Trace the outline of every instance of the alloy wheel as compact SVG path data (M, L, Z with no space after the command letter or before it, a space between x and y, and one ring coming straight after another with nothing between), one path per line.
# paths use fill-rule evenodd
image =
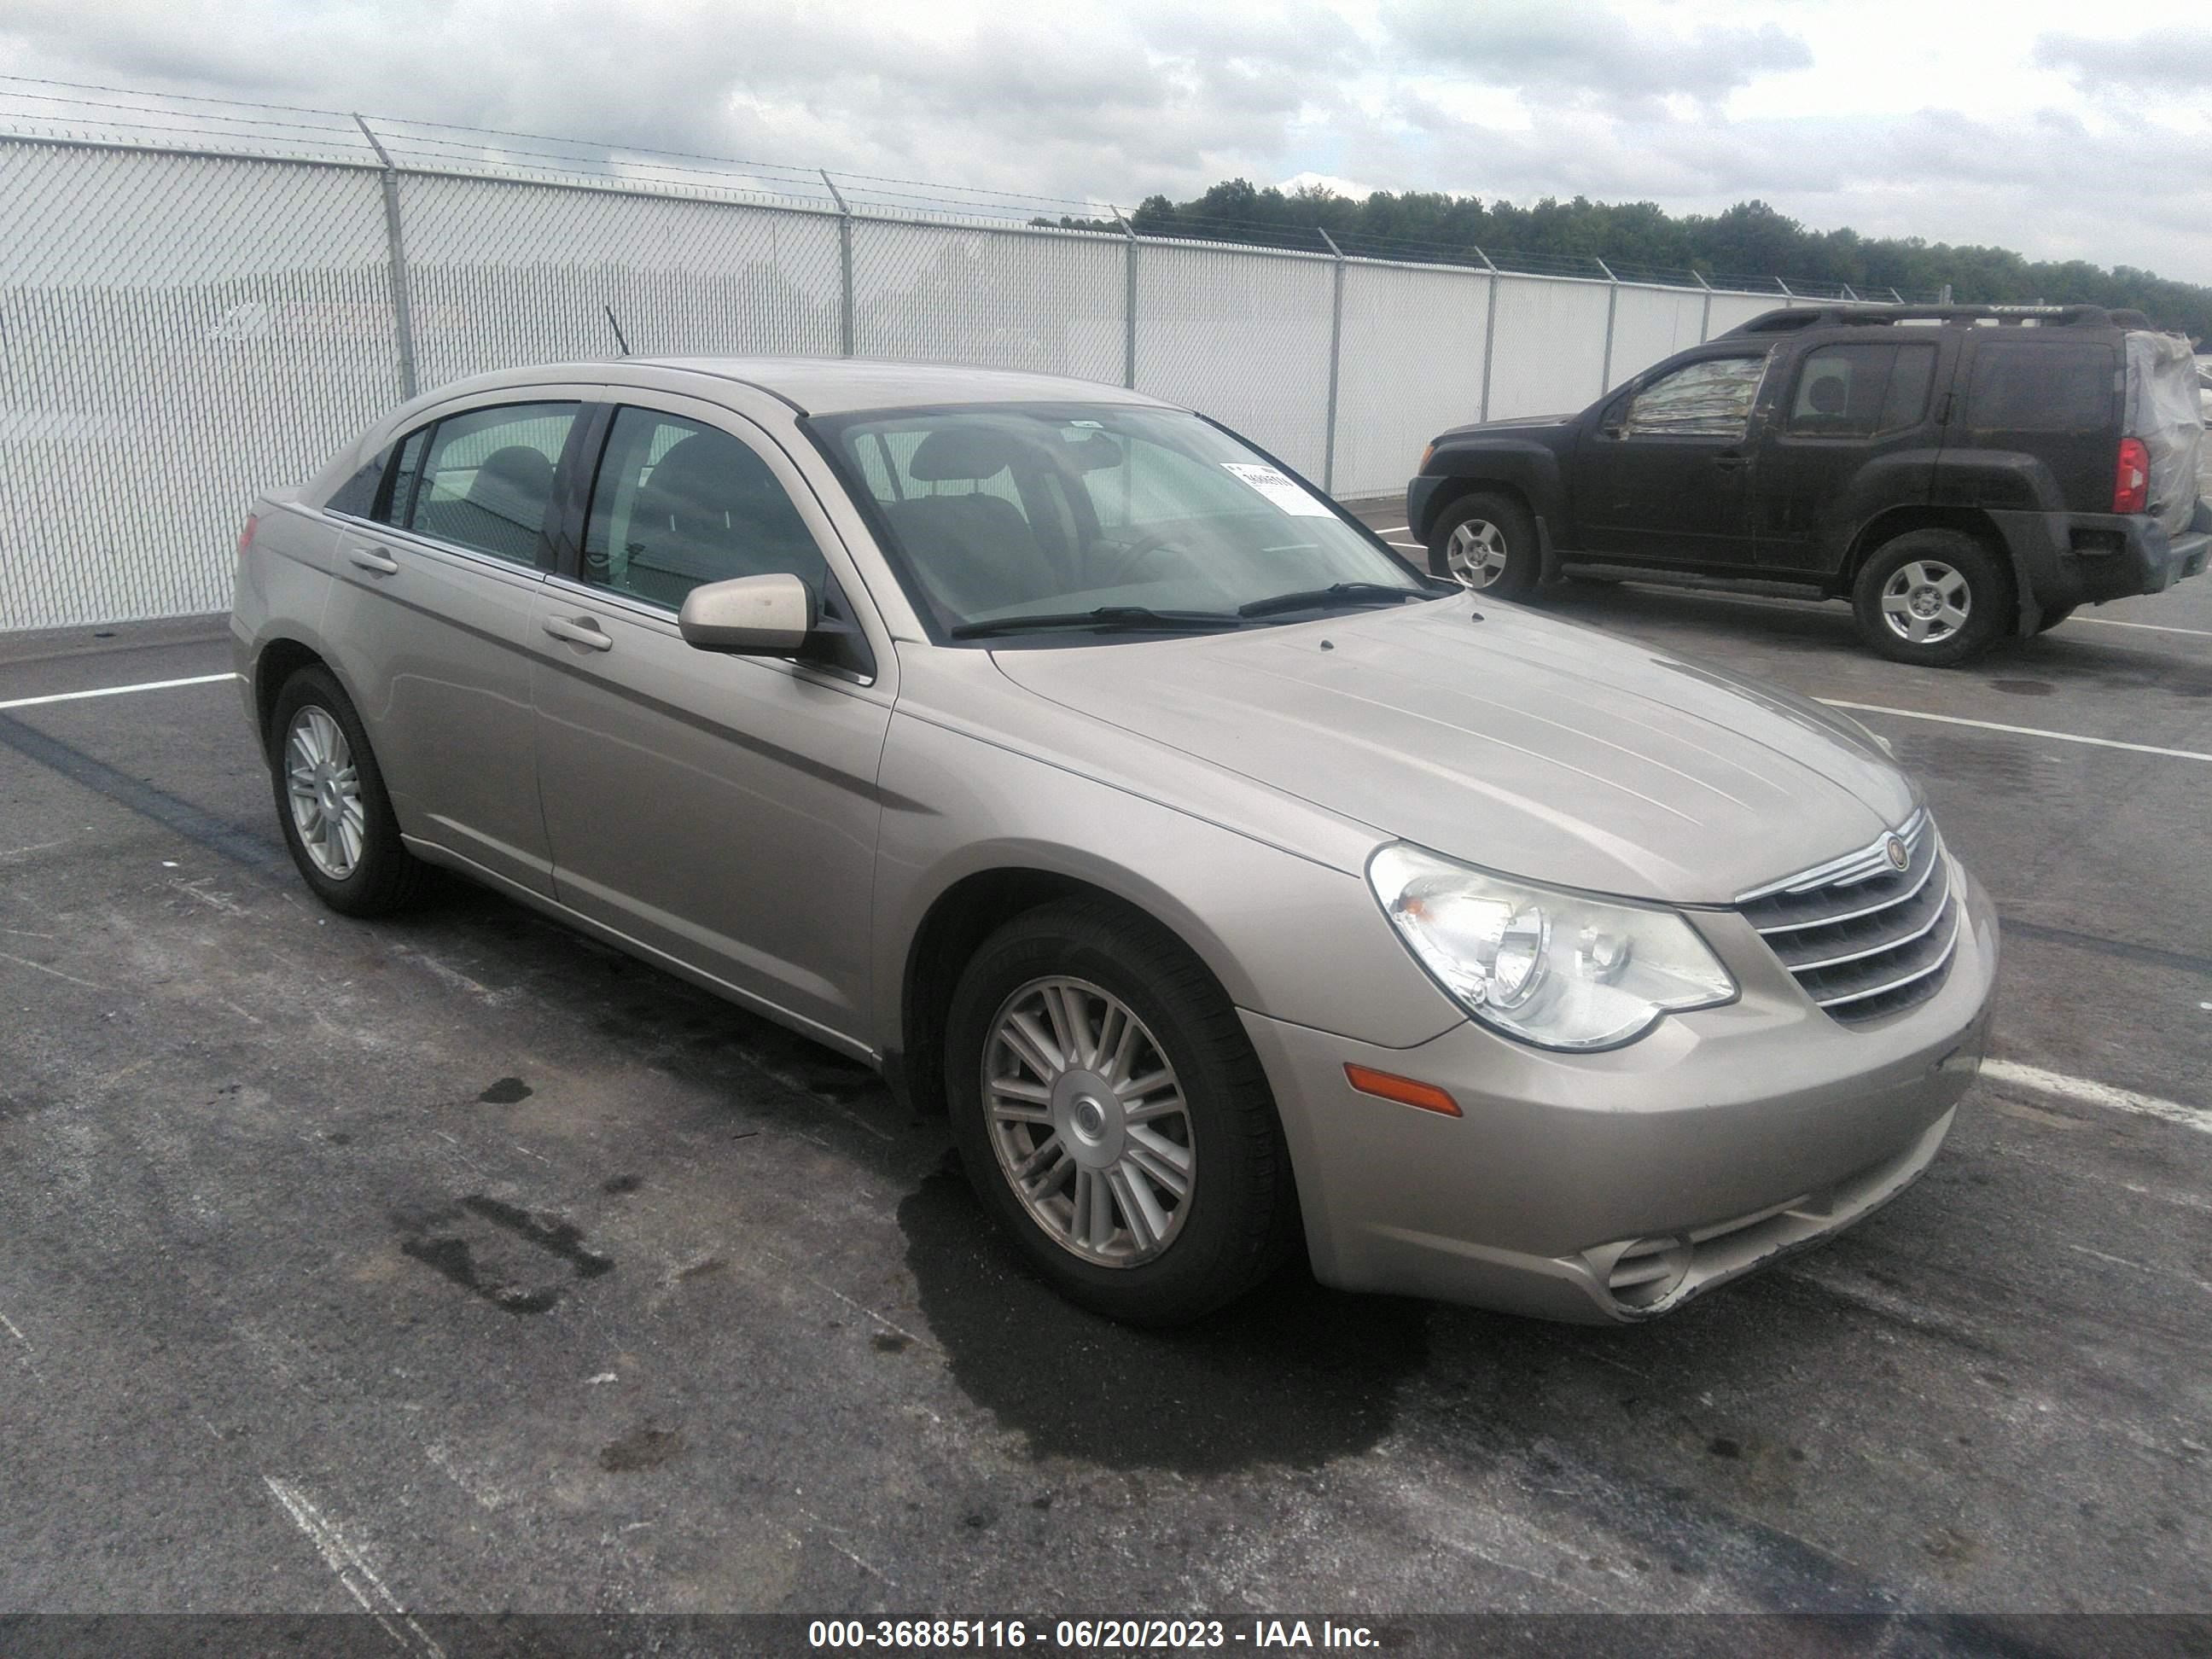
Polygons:
M1029 981L1006 999L993 1020L983 1060L982 1085L991 1139L1002 1173L1032 1220L1062 1249L1094 1265L1124 1268L1156 1258L1173 1243L1188 1212L1195 1173L1190 1116L1173 1065L1144 1022L1119 998L1087 981L1053 976Z
M1480 591L1493 585L1504 574L1510 553L1502 531L1494 523L1474 518L1457 526L1449 532L1445 549L1447 567L1450 575L1468 589Z
M1968 580L1953 566L1937 560L1923 559L1900 565L1884 585L1880 605L1884 623L1896 636L1913 644L1933 645L1952 639L1966 623L1972 603Z
M297 710L287 735L285 757L287 793L295 826L306 852L318 871L332 880L344 880L359 864L365 840L366 817L358 770L343 731L328 711L310 703Z

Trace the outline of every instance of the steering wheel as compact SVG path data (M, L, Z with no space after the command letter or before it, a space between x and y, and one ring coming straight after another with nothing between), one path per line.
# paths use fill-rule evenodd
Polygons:
M1116 585L1127 580L1137 568L1159 552L1176 545L1175 538L1164 533L1152 532L1132 543L1118 545L1119 556L1109 569L1089 571L1090 580L1103 586ZM1099 544L1093 544L1094 555Z

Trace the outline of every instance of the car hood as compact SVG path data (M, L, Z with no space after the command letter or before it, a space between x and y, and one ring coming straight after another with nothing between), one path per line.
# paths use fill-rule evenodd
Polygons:
M1458 598L1234 634L1080 647L1000 650L994 657L1006 677L1038 696L1395 836L1504 873L1615 895L1712 905L1867 844L1914 809L1914 787L1860 729L1803 698L1715 668L1501 604Z
M1504 418L1468 423L1450 428L1440 435L1439 440L1479 435L1496 432L1524 432L1535 428L1563 428L1571 424L1578 417L1577 412Z

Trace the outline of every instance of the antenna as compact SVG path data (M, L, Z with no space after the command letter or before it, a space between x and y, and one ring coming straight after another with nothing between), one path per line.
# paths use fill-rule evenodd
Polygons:
M602 307L620 347L622 357L626 358L632 354L611 306Z

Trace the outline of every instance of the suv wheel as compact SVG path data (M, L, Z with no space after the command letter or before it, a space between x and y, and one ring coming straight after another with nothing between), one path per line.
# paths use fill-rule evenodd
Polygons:
M322 902L343 914L362 917L387 914L410 905L418 896L428 870L407 851L364 730L349 700L326 669L313 665L299 670L283 684L272 710L268 744L276 805L285 841L303 878Z
M1502 494L1482 492L1465 496L1448 508L1433 530L1430 543L1431 573L1475 591L1508 599L1522 599L1532 592L1539 576L1540 557L1533 519L1518 501Z
M1861 636L1878 652L1895 660L1938 666L1955 665L1978 653L2008 631L2014 602L2012 575L1997 554L1975 538L1958 531L1932 528L1905 532L1879 547L1863 566L1853 587L1854 610Z
M949 1011L945 1073L956 1144L978 1197L1035 1268L1068 1297L1112 1317L1149 1325L1187 1322L1244 1293L1279 1264L1296 1238L1296 1206L1286 1150L1264 1075L1228 1000L1199 961L1168 933L1109 902L1072 900L1016 917L986 940L963 973Z

